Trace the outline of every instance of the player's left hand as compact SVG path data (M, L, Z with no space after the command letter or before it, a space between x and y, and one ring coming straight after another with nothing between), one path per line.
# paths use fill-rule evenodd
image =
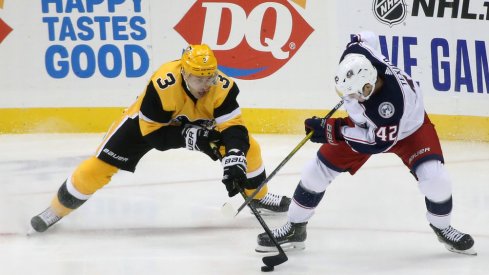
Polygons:
M182 135L185 141L185 147L190 150L195 150L200 151L208 155L214 161L218 159L218 157L214 152L213 148L211 147L211 143L216 144L220 144L221 134L219 131L213 130L209 130L192 126L185 126L182 132Z
M337 145L339 141L344 140L340 130L340 127L347 124L343 118L323 118L313 117L305 120L305 130L307 135L312 131L314 131L311 137L311 141L317 143L328 143L333 145Z
M246 157L243 152L237 149L230 149L227 153L222 160L223 170L224 168L222 182L224 183L228 192L228 196L231 197L239 193L239 188L235 184L243 185L247 179L246 175L247 165Z

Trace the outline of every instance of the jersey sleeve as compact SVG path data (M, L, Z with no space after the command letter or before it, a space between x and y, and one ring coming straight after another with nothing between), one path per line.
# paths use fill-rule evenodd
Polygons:
M152 81L150 81L143 96L139 112L139 124L142 136L150 145L159 150L168 150L168 149L184 147L184 141L181 132L183 127L179 125L175 126L170 124L173 112L164 110L161 97L159 95Z
M351 43L360 42L362 42L367 45L373 49L377 51L380 51L380 47L379 38L374 32L370 31L364 31L357 34L353 35L351 39Z
M236 83L233 82L229 91L222 101L223 102L218 102L218 106L214 110L214 114L217 129L222 133L222 142L226 149L226 151L233 149L238 149L242 151L246 154L249 148L249 138L248 131L243 121L240 107L237 101L237 97L239 93L239 89Z
M151 132L151 128L158 126L164 126L170 123L172 117L173 111L165 111L163 108L162 100L157 91L152 81L150 81L143 96L143 97L139 113L140 119L143 123L141 128L143 133ZM147 130L145 126L150 126Z

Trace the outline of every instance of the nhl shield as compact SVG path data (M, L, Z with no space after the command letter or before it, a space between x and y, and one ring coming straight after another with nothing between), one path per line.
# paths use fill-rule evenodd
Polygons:
M386 24L392 27L392 26L403 22L407 14L406 3L405 5L405 0L373 0L373 12L375 16L381 23Z

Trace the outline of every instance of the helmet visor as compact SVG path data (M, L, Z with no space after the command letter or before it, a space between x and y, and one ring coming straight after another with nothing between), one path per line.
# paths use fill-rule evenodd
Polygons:
M375 84L373 85L369 84L371 83L367 83L363 86L362 90L359 90L355 92L349 93L345 95L341 95L339 96L346 100L353 99L360 101L358 102L363 102L369 99L373 92L375 88Z
M197 76L190 74L186 75L185 81L187 82L187 85L192 94L197 98L200 98L205 95L206 91L207 93L211 87L217 84L217 79L218 75L217 72L210 76Z

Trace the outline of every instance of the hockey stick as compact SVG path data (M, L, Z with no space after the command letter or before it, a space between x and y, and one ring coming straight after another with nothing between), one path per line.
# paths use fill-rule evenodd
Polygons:
M271 173L256 189L250 196L249 195L236 211L233 210L231 205L227 204L222 205L225 210L222 212L230 213L235 212L233 216L237 216L245 206L249 204L255 197L259 192L263 186L269 182L275 175L292 157L311 137L315 131L310 131L306 136L285 158ZM327 119L331 117L343 104L343 99L323 118Z
M287 261L288 258L281 246L278 243L276 239L266 223L265 222L262 217L253 205L247 204L258 221L278 250L279 254L270 256L263 257L262 260L266 267L264 266L262 267L262 271L273 271L274 267L283 263ZM219 160L222 160L222 157L216 145L211 143L211 147L214 153ZM246 194L245 194L244 190L238 183L234 182L235 187L238 189L244 200L248 199Z
M287 261L288 258L284 251L265 222L260 214L256 209L254 205L248 204L248 206L270 239L278 250L279 254L270 256L262 257L262 261L265 265L273 270L273 266L274 267L283 263ZM248 199L242 187L235 183L235 184L239 189L240 193L245 200ZM262 271L268 270L262 267Z

